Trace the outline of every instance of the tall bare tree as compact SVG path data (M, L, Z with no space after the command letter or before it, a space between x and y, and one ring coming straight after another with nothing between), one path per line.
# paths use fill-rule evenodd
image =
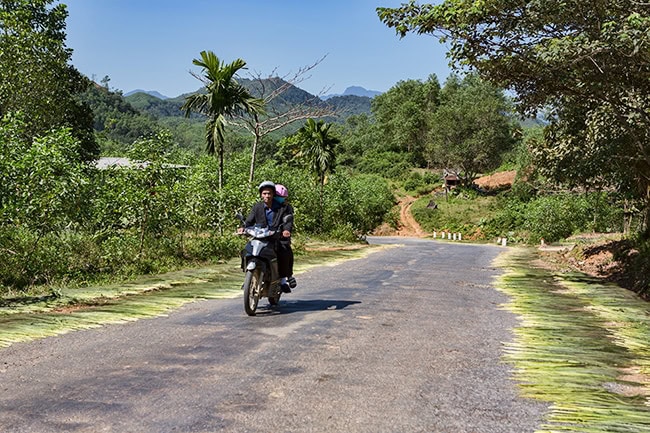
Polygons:
M324 88L317 95L313 95L297 104L282 104L282 99L288 91L310 77L309 73L323 61L326 56L324 56L312 64L300 68L294 73L288 73L281 77L277 74L277 70L272 71L266 78L260 72L248 74L252 81L252 93L263 100L266 110L265 114L255 113L247 113L239 117L236 123L246 129L254 136L254 140L251 155L249 182L253 184L257 153L261 144L263 137L297 121L313 118L336 116L337 112L320 99L330 88Z

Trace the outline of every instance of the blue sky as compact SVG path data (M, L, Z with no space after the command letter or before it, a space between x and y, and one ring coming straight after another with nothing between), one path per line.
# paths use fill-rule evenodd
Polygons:
M68 6L67 33L67 46L73 49L72 63L83 73L100 81L106 74L111 78L110 87L126 92L136 89L155 90L172 97L198 89L202 84L188 72L199 70L191 64L202 50L210 50L227 63L242 57L251 72L268 77L275 69L280 77L294 72L327 56L298 86L312 93L341 93L349 86L355 85L384 92L401 80L412 79L426 80L430 74L436 74L442 84L450 73L444 47L434 37L410 34L401 39L378 19L375 10L377 6L398 7L403 1L395 0L142 0L60 0Z

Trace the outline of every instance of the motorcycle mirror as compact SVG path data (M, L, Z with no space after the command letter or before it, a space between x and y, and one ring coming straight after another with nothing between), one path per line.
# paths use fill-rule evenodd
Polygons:
M243 222L244 220L244 219L243 215L239 212L237 212L235 216L236 216L236 218Z
M283 218L283 223L293 222L293 215L291 214L287 215L286 214Z

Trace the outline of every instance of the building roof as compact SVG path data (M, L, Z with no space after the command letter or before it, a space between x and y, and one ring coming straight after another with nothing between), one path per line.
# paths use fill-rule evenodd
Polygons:
M100 157L95 163L95 167L101 170L115 168L136 168L140 169L145 168L152 163L145 161L133 161L128 158L122 157ZM175 164L163 164L163 167L168 168L188 168L189 166L185 165Z

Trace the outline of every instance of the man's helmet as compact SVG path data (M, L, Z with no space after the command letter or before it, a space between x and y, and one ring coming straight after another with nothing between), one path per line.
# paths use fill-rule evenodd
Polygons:
M288 197L288 192L287 188L283 185L279 184L276 184L275 187L275 193L277 196L285 198Z
M275 191L276 185L271 181L263 181L258 187L258 191L261 193L263 189L268 188L273 189L271 190Z

